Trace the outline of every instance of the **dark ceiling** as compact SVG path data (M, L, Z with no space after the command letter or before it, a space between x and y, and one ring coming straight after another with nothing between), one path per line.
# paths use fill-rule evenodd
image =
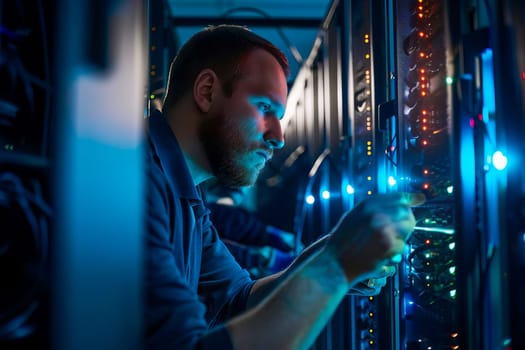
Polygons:
M302 62L309 54L319 30L320 25L332 0L262 0L258 1L250 0L167 0L177 42L181 44L187 40L189 36L203 27L210 24L231 23L246 25L257 33L273 42L286 54L290 62L291 72L290 81L293 81Z

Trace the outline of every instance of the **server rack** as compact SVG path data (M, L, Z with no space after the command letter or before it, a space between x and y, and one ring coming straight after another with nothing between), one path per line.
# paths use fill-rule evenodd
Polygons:
M52 277L50 331L50 349L73 349L116 348L138 349L143 346L143 203L144 187L143 124L147 65L146 26L146 10L141 0L114 1L79 1L59 0L57 8L56 61L57 68L53 142L53 206L54 210L52 252Z
M455 174L460 186L457 194L458 206L458 248L461 252L458 268L458 297L460 301L459 309L463 349L499 349L522 348L525 342L523 336L523 303L517 293L523 292L523 283L518 276L523 273L523 224L521 209L524 202L519 164L523 161L523 146L516 135L523 134L524 109L523 104L523 47L518 38L524 33L520 18L523 14L523 7L519 2L508 1L469 2L449 3L450 13L451 40L454 46L461 49L454 58L457 87L451 94L454 108Z
M3 277L0 302L0 349L46 349L139 348L142 343L142 259L142 157L141 140L145 78L145 10L142 1L1 1L0 8L0 201L0 267Z
M48 299L50 226L52 214L50 203L49 173L50 165L50 120L52 116L53 74L53 35L56 23L54 17L55 2L44 3L40 1L0 2L0 222L0 273L2 280L0 291L0 348L26 347L35 348L49 340L46 323L49 307Z
M353 1L335 2L330 22L340 36L340 41L324 40L332 27L325 26L320 41L324 45L337 45L339 54L326 59L325 52L335 52L321 45L316 49L292 90L286 135L300 135L305 125L328 126L322 133L321 141L305 138L300 145L311 152L306 164L334 162L327 168L344 170L329 172L331 188L339 188L340 210L350 209L356 201L376 193L396 191L424 192L428 198L426 204L414 209L418 222L396 276L377 298L350 297L342 307L348 320L336 316L315 348L328 348L342 344L351 349L492 349L523 345L523 303L523 283L518 276L523 273L523 176L517 169L524 150L518 136L523 133L524 53L519 37L523 35L523 6L518 2L414 0L410 1ZM304 209L304 203L313 188L298 184L295 217L299 219L304 237L319 227L319 222L331 222L326 208L334 208L334 196L327 202L317 201ZM325 64L336 65L340 71L340 89L313 93L310 88L319 86L319 76L324 81ZM340 128L334 131L325 122L326 115L307 109L336 102ZM497 170L498 163L511 153L507 169ZM321 182L314 190L315 200L322 198ZM297 145L293 136L287 140L290 151ZM321 153L320 145L330 145L329 152ZM310 84L311 77L318 77L317 84ZM300 122L290 121L296 118L305 119Z
M409 243L409 249L401 266L398 278L400 286L400 333L398 347L409 349L432 348L459 348L457 312L456 257L454 182L452 168L452 140L451 115L447 87L447 56L449 49L446 45L445 19L447 15L444 1L417 1L396 2L396 13L398 20L396 26L397 92L397 146L399 153L396 159L400 189L425 193L428 202L414 210L418 223Z

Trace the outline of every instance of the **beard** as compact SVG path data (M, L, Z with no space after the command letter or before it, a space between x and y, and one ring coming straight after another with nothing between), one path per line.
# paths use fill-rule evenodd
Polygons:
M216 117L205 121L199 129L198 137L204 148L212 173L223 186L230 187L239 187L250 186L254 184L257 178L259 171L256 167L243 164L243 158L251 151L255 151L257 147L248 145L245 141L244 135L238 130L238 126L229 124L226 118Z

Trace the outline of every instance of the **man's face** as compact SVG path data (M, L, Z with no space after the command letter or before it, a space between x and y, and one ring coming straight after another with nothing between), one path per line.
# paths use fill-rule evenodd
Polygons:
M214 96L213 105L209 116L200 128L199 137L204 147L213 173L224 185L234 187L253 185L260 171L273 154L273 149L283 147L284 141L280 121L284 114L287 95L287 87L286 78L277 60L269 52L259 49L253 51L246 56L240 66L240 78L235 82L232 95L227 97L222 90L218 95Z

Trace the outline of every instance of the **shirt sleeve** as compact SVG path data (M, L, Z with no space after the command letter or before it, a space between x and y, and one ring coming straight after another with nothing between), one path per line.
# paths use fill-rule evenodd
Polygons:
M196 349L218 349L222 350L233 349L228 330L222 326L210 328L206 316L206 308L198 294L190 287L185 274L177 263L173 253L173 247L171 243L170 218L175 200L160 170L154 165L149 164L147 180L147 225L145 262L146 269L145 273L146 301L145 309L146 321L146 348L151 349L191 350Z
M199 294L207 297L202 299L206 303L207 309L207 318L211 325L219 324L238 314L246 309L246 305L250 290L254 283L245 269L241 268L231 253L219 237L216 229L209 219L209 210L208 209L204 219L204 230L203 253L201 267L201 273L199 283Z

